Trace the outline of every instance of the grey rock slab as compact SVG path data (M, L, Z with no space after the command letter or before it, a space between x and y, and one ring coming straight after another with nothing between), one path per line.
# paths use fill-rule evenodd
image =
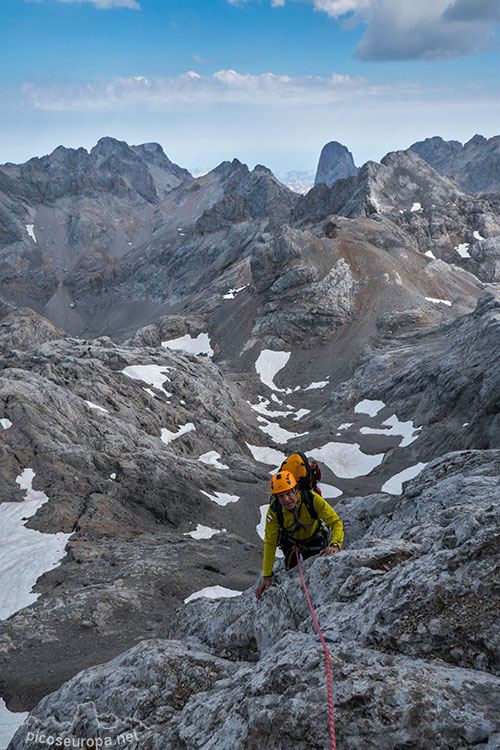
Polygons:
M278 632L273 645L258 663L233 662L215 657L194 646L172 641L147 641L105 665L81 673L45 699L34 710L17 733L7 750L22 748L29 731L74 738L81 736L118 738L128 731L133 733L129 747L157 750L166 746L181 750L194 747L212 748L231 747L239 748L276 747L322 748L328 744L328 713L323 653L316 637L306 634ZM332 652L336 737L338 744L361 749L386 747L393 750L408 744L420 750L431 746L443 750L472 747L479 741L491 749L498 738L499 723L495 706L500 690L499 680L474 670L452 669L435 661L415 660L384 654L349 643Z
M480 135L476 135L463 145L457 141L446 141L437 136L413 144L410 149L417 153L440 173L452 176L465 192L471 193L500 191L499 167L500 159L500 136L494 136L488 139Z
M500 333L498 315L500 304L494 295L488 294L480 298L474 311L438 326L404 333L365 351L364 357L360 359L353 378L343 383L331 393L328 407L323 410L325 420L329 421L328 412L331 407L343 410L342 421L350 423L352 412L345 409L349 404L353 410L355 403L363 398L381 399L402 419L411 418L416 426L422 427L421 434L408 450L416 459L426 461L447 451L472 448L494 448L498 446L499 347ZM397 354L394 346L396 339L402 346Z
M11 350L2 358L0 376L0 415L13 423L0 437L0 494L2 502L18 502L21 498L15 479L28 466L36 472L34 488L45 491L49 499L29 521L29 527L48 533L72 533L62 565L41 577L36 585L37 602L0 624L0 636L5 651L2 657L2 691L13 706L28 706L83 667L121 652L146 630L156 634L185 596L211 583L239 590L257 578L260 560L255 529L258 519L259 487L266 475L251 459L245 440L257 443L261 433L246 423L251 410L234 387L227 389L218 367L205 359L161 349L147 349L113 345L108 339L87 342L64 339L46 342L35 348ZM171 395L149 383L128 377L121 370L133 365L156 367L168 376L165 387ZM228 529L210 541L186 537L201 524L219 531ZM198 460L199 455L217 450L228 468L223 470ZM195 428L166 444L161 440L163 429L174 435L189 422ZM221 506L202 493L225 493L237 501ZM30 664L36 656L40 664L35 677ZM31 614L36 613L37 635L31 630ZM19 646L29 640L33 643L29 652ZM63 643L63 656L51 665ZM66 651L70 642L78 643L78 649Z
M323 148L321 152L314 182L315 185L322 183L331 186L336 180L354 176L358 173L359 169L355 165L353 157L350 151L343 145L335 141L326 144Z

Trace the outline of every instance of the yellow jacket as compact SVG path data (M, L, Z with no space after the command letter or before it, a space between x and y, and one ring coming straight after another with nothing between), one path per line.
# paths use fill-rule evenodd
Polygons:
M305 502L302 502L301 494L299 490L297 493L299 500L293 512L282 507L284 525L287 537L294 541L301 542L306 541L317 535L319 531L318 521L310 516ZM281 528L277 517L270 504L266 516L264 543L263 576L271 576L274 563L278 538ZM319 494L312 492L313 498L313 504L318 516L332 531L331 544L335 543L341 548L344 535L342 521L333 509Z

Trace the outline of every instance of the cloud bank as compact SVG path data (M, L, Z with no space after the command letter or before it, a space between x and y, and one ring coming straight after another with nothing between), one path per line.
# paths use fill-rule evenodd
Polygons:
M242 74L232 70L221 70L209 75L203 76L193 70L176 77L150 77L140 76L72 83L43 80L21 84L23 102L36 109L56 112L71 111L111 111L143 107L158 111L173 107L184 109L194 109L229 104L276 107L289 106L302 108L310 106L323 106L353 98L368 98L420 91L420 86L414 83L378 84L359 76L352 76L333 73L328 76L315 76L293 77L271 73L257 74Z
M496 45L496 33L500 19L500 0L299 0L312 4L315 11L322 12L335 19L366 24L365 33L353 56L365 61L398 61L418 59L429 60L442 60L481 53ZM286 0L271 0L271 5L284 5ZM232 4L237 5L250 0L228 0Z
M388 61L418 59L429 60L442 60L485 52L492 44L497 21L486 7L481 8L479 0L462 0L452 3L448 0L419 0L418 4L406 0L372 0L370 7L366 13L367 29L354 54L360 59L368 61Z

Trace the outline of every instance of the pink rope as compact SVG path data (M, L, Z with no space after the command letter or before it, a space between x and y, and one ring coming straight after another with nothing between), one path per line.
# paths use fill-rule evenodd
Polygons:
M333 699L330 660L329 652L325 641L320 629L319 624L312 606L304 578L300 562L298 547L295 547L292 553L295 552L302 582L304 589L315 625L324 650L327 673L328 705L329 707L329 722L330 734L331 750L336 750L335 728L334 723Z

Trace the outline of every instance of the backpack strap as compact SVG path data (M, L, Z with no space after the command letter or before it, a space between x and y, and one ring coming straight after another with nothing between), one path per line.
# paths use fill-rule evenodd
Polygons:
M272 495L270 505L271 509L275 514L279 524L282 530L284 529L284 520L282 507L278 500L276 496Z
M312 491L308 488L306 489L300 488L302 500L305 502L307 509L311 518L315 520L319 520L318 514L314 506L314 499Z

